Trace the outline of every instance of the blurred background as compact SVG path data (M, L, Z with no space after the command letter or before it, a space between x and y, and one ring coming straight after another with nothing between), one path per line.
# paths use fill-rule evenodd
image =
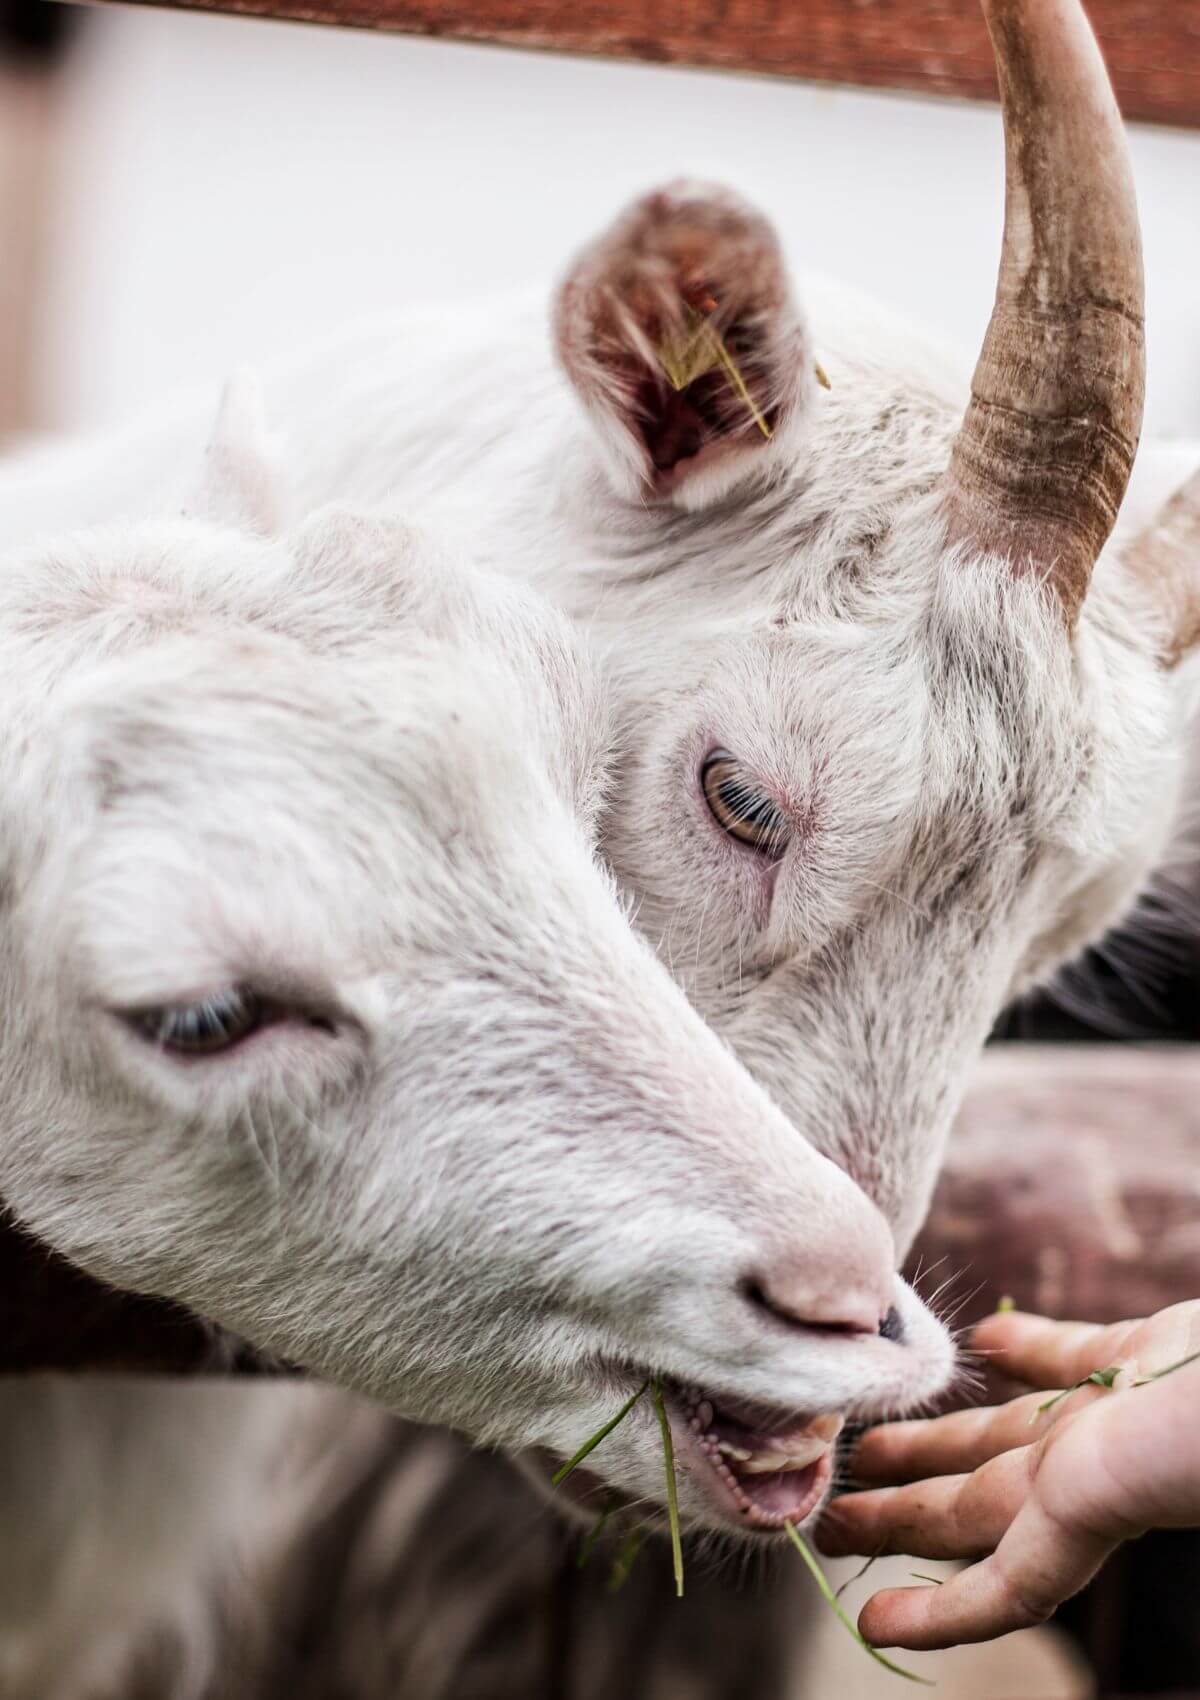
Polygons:
M0 96L0 427L93 425L119 415L180 384L212 383L237 362L259 363L365 311L467 297L525 283L547 285L571 251L636 190L681 172L722 177L757 198L780 224L797 269L818 269L873 292L974 350L990 310L1001 225L1003 149L995 107L242 19L115 8L88 10L0 0L5 47ZM1132 137L1148 264L1149 432L1200 436L1200 218L1200 134L1139 125Z

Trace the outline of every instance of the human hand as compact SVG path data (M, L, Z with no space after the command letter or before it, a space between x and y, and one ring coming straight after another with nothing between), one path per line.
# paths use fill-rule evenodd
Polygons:
M1153 1527L1200 1525L1200 1361L1184 1362L1200 1352L1200 1301L1188 1301L1144 1319L1106 1327L1058 1322L1016 1311L991 1317L974 1332L973 1348L998 1358L1007 1372L1039 1390L998 1407L961 1411L938 1419L888 1424L866 1431L850 1462L856 1481L884 1485L835 1500L820 1528L818 1543L827 1554L903 1552L927 1558L980 1560L939 1586L885 1590L870 1598L860 1614L859 1629L872 1645L930 1649L991 1638L1040 1621L1087 1582L1116 1545ZM1117 1370L1111 1385L1087 1385L1049 1403L1046 1389L1071 1388L1094 1371Z

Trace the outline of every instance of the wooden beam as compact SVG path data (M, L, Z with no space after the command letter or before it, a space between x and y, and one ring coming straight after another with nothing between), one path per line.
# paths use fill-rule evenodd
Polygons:
M0 437L36 424L34 403L37 317L44 282L48 210L53 204L53 172L59 103L55 76L39 64L24 59L18 63L0 62Z
M408 0L164 0L179 6L541 49L979 99L996 98L993 58L977 0L656 0ZM1200 0L1089 0L1087 8L1101 39L1125 117L1175 125L1200 126Z
M919 1244L920 1262L932 1274L921 1282L923 1290L953 1276L944 1303L964 1298L961 1322L992 1312L1002 1294L1010 1295L1020 1307L1061 1317L1105 1321L1143 1315L1200 1292L1200 1046L1003 1045L986 1052L953 1134L932 1210Z
M278 1367L234 1336L169 1302L116 1290L74 1266L24 1230L0 1206L0 1375L45 1372L69 1373L254 1374L273 1372Z

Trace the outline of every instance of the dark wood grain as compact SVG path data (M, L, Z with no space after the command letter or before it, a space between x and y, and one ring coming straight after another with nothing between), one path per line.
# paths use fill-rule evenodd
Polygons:
M52 1372L198 1374L270 1373L276 1366L229 1333L166 1301L119 1291L80 1270L24 1230L0 1206L0 1375Z
M660 0L654 5L641 0L165 0L194 9L234 12L518 46L982 99L996 97L992 55L977 0ZM1200 123L1200 0L1091 0L1088 8L1104 49L1126 117L1189 127Z
M1060 1317L1105 1321L1150 1313L1171 1303L1200 1296L1200 1046L995 1046L984 1056L953 1134L935 1199L919 1244L920 1262L930 1273L921 1290L953 1278L944 1306L962 1296L964 1324L990 1312L1005 1293L1020 1307Z
M0 0L0 438L35 426L39 341L36 333L39 305L45 293L56 190L57 152L63 108L57 77L30 53L15 54L9 32L15 13Z

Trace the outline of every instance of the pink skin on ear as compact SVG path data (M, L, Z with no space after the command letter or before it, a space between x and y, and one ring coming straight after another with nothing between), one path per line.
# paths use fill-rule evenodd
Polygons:
M795 302L778 242L767 220L727 190L683 183L654 192L633 205L611 228L578 256L560 290L555 317L556 342L562 364L597 427L608 470L620 493L632 499L661 498L685 507L702 507L777 463L780 443L802 414L816 382L806 328Z

